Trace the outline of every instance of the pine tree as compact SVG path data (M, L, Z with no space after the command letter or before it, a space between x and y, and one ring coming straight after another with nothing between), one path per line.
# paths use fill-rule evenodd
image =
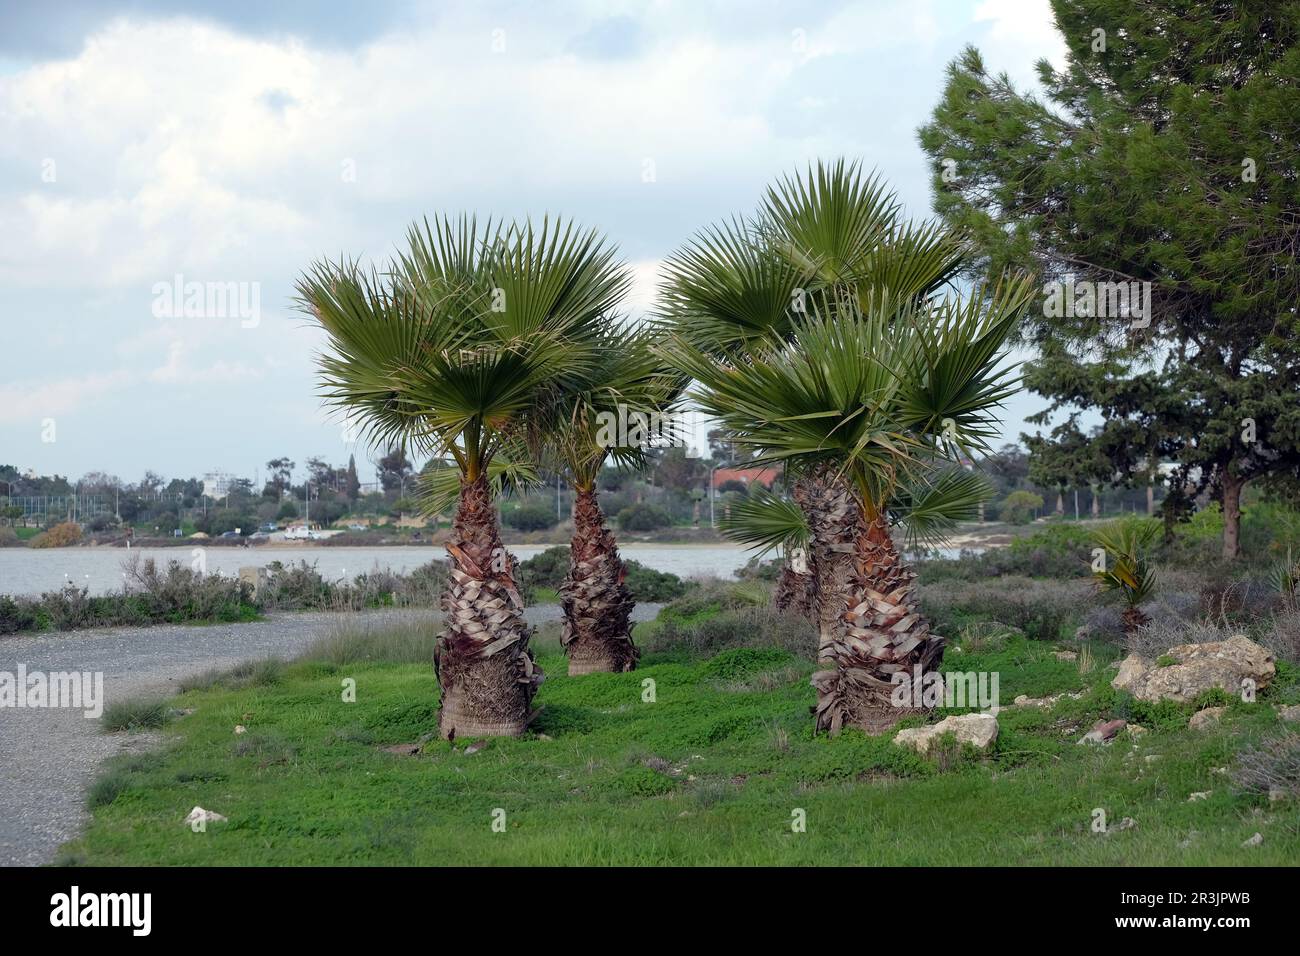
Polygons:
M360 494L360 484L356 467L354 455L350 455L347 470L345 487L347 498L351 501L356 501Z
M1224 504L1224 557L1238 556L1241 491L1249 481L1282 481L1300 474L1300 322L1297 315L1300 286L1300 4L1105 0L1052 0L1056 24L1069 46L1064 70L1038 63L1045 101L1016 90L1005 75L990 76L975 48L968 48L950 65L945 93L919 138L931 160L937 212L952 224L968 230L982 256L972 275L996 274L1009 265L1036 270L1045 296L1023 336L1038 356L1025 367L1025 385L1051 401L1042 417L1058 412L1099 411L1105 422L1088 440L1111 457L1113 483L1147 482L1156 461L1169 458L1180 465L1179 488L1171 488L1169 508L1185 508L1188 477L1197 491L1208 489Z

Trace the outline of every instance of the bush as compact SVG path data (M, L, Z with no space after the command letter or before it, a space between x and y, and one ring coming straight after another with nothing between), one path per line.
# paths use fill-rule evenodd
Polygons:
M571 548L564 546L554 546L516 565L516 582L529 603L535 602L537 589L559 590L568 574ZM632 559L624 562L627 570L626 582L635 601L645 603L660 603L675 599L686 593L690 585L674 574L649 569Z
M278 561L267 565L267 583L257 598L262 607L280 609L324 609L351 610L387 606L436 606L445 586L449 571L447 561L434 560L404 575L379 567L358 575L351 581L326 581L314 565L301 560L298 565L285 566Z
M663 509L655 505L643 503L629 506L620 511L617 518L619 527L626 531L645 532L667 527L672 524L671 516Z
M1300 734L1289 732L1268 738L1255 745L1248 746L1238 756L1230 772L1230 779L1239 790L1254 795L1268 797L1274 791L1279 791L1292 798L1300 797Z
M534 600L537 589L559 590L568 572L570 550L568 546L561 545L548 548L516 565L516 583L525 597L530 603Z
M1033 512L1043 508L1044 502L1042 497L1029 491L1019 490L1011 493L1002 501L999 511L1000 520L1013 524L1022 525L1027 524L1032 520Z
M927 560L916 563L916 567L923 582L951 579L973 581L1010 575L1064 579L1081 578L1088 575L1092 549L1088 529L1075 523L1061 522L1052 524L1027 536L1015 539L1007 547L993 548L978 554L965 549L956 559Z
M774 583L779 579L784 562L780 559L771 559L765 560L755 557L749 559L745 565L735 573L740 580L750 580Z
M0 547L15 547L20 545L21 541L13 527L7 526L0 526Z
M626 581L634 601L648 603L661 603L681 597L690 589L691 584L671 573L658 571L648 568L634 560L627 560L625 564L627 571Z
M90 627L127 626L204 621L236 622L255 619L260 608L357 610L388 605L436 607L447 580L447 562L434 560L404 575L380 568L358 575L353 581L328 582L307 562L288 568L275 561L268 568L268 582L254 603L250 586L235 578L204 574L173 561L161 570L152 559L140 560L138 553L123 564L127 584L122 592L92 597L86 589L71 585L38 597L0 597L0 634L46 629L67 630Z
M22 631L41 630L48 626L48 622L43 621L36 603L28 599L15 599L5 596L0 596L0 634L9 634Z
M509 527L524 532L538 531L552 528L559 522L553 509L546 505L538 504L525 504L503 514L503 523Z
M675 651L684 651L693 656L710 656L722 651L738 648L771 648L787 652L808 660L815 659L817 644L816 629L808 620L800 616L775 612L767 607L748 606L722 611L694 621L674 616L664 617L663 612L648 633L635 635L644 651L651 653Z
M37 548L65 547L79 544L83 535L80 526L74 522L68 521L56 525L32 538L28 543L28 547Z
M670 620L681 623L692 623L720 611L768 607L771 601L770 591L763 584L755 582L731 582L718 579L705 579L700 581L684 595L668 604L659 614L658 621Z
M1055 642L1069 636L1064 632L1080 619L1092 601L1092 587L1089 581L1056 581L1009 577L993 581L977 582L958 586L926 584L920 588L920 607L932 620L937 633L956 633L965 624L975 620L991 621L1017 628L1030 639Z
M1277 660L1294 665L1300 665L1300 611L1290 610L1275 614L1257 636L1259 642L1271 652Z
M136 608L135 617L144 616L144 622L163 621L174 623L201 620L230 621L246 620L256 614L250 586L237 579L203 573L174 561L169 562L165 570L160 570L152 559L140 561L138 555L124 563L127 593L115 597L120 606ZM110 598L95 600L114 601Z

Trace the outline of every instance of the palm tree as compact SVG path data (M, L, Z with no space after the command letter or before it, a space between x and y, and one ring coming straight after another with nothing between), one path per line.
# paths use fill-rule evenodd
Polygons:
M729 517L720 523L720 530L730 539L755 551L758 557L777 550L785 556L773 597L775 611L793 611L816 621L816 587L806 559L812 535L807 516L797 503L775 492L759 488L734 507ZM900 532L907 550L919 550L942 546L958 522L976 518L980 503L992 496L992 486L983 475L936 462L918 481L899 487L888 510L893 531Z
M807 561L810 534L805 514L796 503L773 490L760 486L751 490L747 497L734 505L720 523L719 528L726 537L754 550L759 558L770 552L780 552L784 558L773 594L773 609L779 612L790 612L815 620L816 612L815 580Z
M795 492L808 521L818 576L819 671L812 679L818 692L817 727L835 733L847 725L879 732L905 715L891 702L893 685L938 667L943 641L931 632L915 601L914 574L903 561L891 535L889 509L935 458L986 447L999 431L992 411L1014 390L1001 366L1007 337L1032 295L1026 279L988 290L976 288L968 301L892 294L888 289L853 289L851 294L825 294L807 313L725 352L702 349L681 331L671 335L664 353L699 384L692 394L706 414L718 418L740 444L753 448L764 463L784 462L813 479Z
M843 162L816 164L802 177L786 177L769 189L761 209L752 219L736 219L707 229L669 260L662 296L661 321L667 334L684 340L698 352L722 362L742 361L752 343L775 337L790 342L808 315L834 316L850 308L863 312L871 302L924 311L961 267L967 250L960 237L936 223L914 224L902 219L898 202L876 177L863 177L857 165ZM799 553L810 577L801 581L793 567L783 571L782 581L794 588L807 587L823 631L834 628L846 609L838 602L853 574L853 541L858 535L859 508L837 465L821 462L805 465L796 459L788 463L793 476L793 494L808 534L807 548ZM933 523L947 506L947 524L968 516L988 490L981 484L969 482L929 493L928 519ZM914 497L950 468L940 459L929 471L914 459L909 470L911 490L899 485L899 499L890 503L894 516L909 494ZM895 563L883 560L870 562L866 570L882 575L873 588L887 594L899 587Z
M1160 531L1160 526L1152 522L1120 520L1103 525L1091 532L1093 540L1103 551L1101 565L1092 572L1097 586L1102 593L1117 594L1125 606L1122 616L1126 634L1133 635L1139 628L1149 624L1149 619L1140 607L1154 593L1157 583L1155 571L1149 557L1149 549Z
M382 273L347 260L315 263L298 283L301 306L327 333L328 347L319 359L325 401L351 413L373 446L397 444L456 463L458 506L447 547L453 567L442 602L446 625L435 644L434 664L441 688L439 727L443 736L519 735L533 716L531 701L544 676L532 657L512 560L501 544L492 484L520 462L519 448L537 449L554 413L556 395L579 389L594 370L599 329L630 283L628 275L598 234L561 222L483 225L464 216L411 227L406 250Z
M623 467L641 467L651 441L671 438L671 402L680 390L679 377L667 370L651 349L647 334L612 324L607 334L601 335L597 349L596 372L581 391L565 393L551 439L556 455L568 469L575 492L569 571L560 591L564 620L561 641L569 659L570 676L599 672L622 672L634 669L640 656L631 639L630 615L635 605L626 582L626 570L597 498L597 477L608 459ZM650 434L668 427L669 434Z

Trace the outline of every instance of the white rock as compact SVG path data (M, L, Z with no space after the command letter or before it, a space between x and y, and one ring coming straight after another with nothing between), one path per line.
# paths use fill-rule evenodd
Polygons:
M988 748L998 736L999 729L996 717L986 713L970 713L946 717L936 724L902 730L893 738L896 744L909 747L923 754L927 753L933 741L946 733L952 732L959 743L968 743L982 750Z
M1256 832L1241 844L1242 847L1252 847L1261 845L1263 842L1263 838L1262 833Z
M227 817L218 813L208 810L196 805L184 821L188 826L199 822L206 823L227 822Z
M239 735L246 733L246 727L242 725L236 725L234 728L234 734Z
M1188 799L1188 802L1195 802L1208 799L1212 792L1213 791L1204 791L1202 792L1195 792L1191 793Z
M1234 695L1240 692L1244 680L1250 678L1258 690L1268 686L1277 671L1273 657L1266 649L1242 635L1236 635L1224 641L1179 645L1171 648L1163 654L1175 662L1163 667L1134 653L1123 661L1112 685L1115 689L1127 691L1140 700L1151 702L1166 700L1190 703L1207 690L1217 688Z

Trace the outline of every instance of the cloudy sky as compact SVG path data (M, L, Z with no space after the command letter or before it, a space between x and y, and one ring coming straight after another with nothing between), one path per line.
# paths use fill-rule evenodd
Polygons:
M170 477L222 469L251 477L275 456L365 459L316 399L313 357L321 341L292 308L293 281L313 258L341 254L385 258L413 218L432 212L470 210L510 217L560 212L606 231L636 272L633 312L652 302L658 264L675 246L712 220L754 207L765 183L818 157L853 156L884 174L915 216L930 214L927 172L915 133L937 100L945 66L967 42L979 46L990 65L1029 85L1035 59L1062 57L1045 0L866 0L857 3L719 2L425 3L367 2L4 0L0 15L0 463L73 476L100 469L134 481L148 468ZM220 316L186 317L169 290L195 281L235 292ZM1006 431L1013 439L1039 402L1028 396L1011 407Z

